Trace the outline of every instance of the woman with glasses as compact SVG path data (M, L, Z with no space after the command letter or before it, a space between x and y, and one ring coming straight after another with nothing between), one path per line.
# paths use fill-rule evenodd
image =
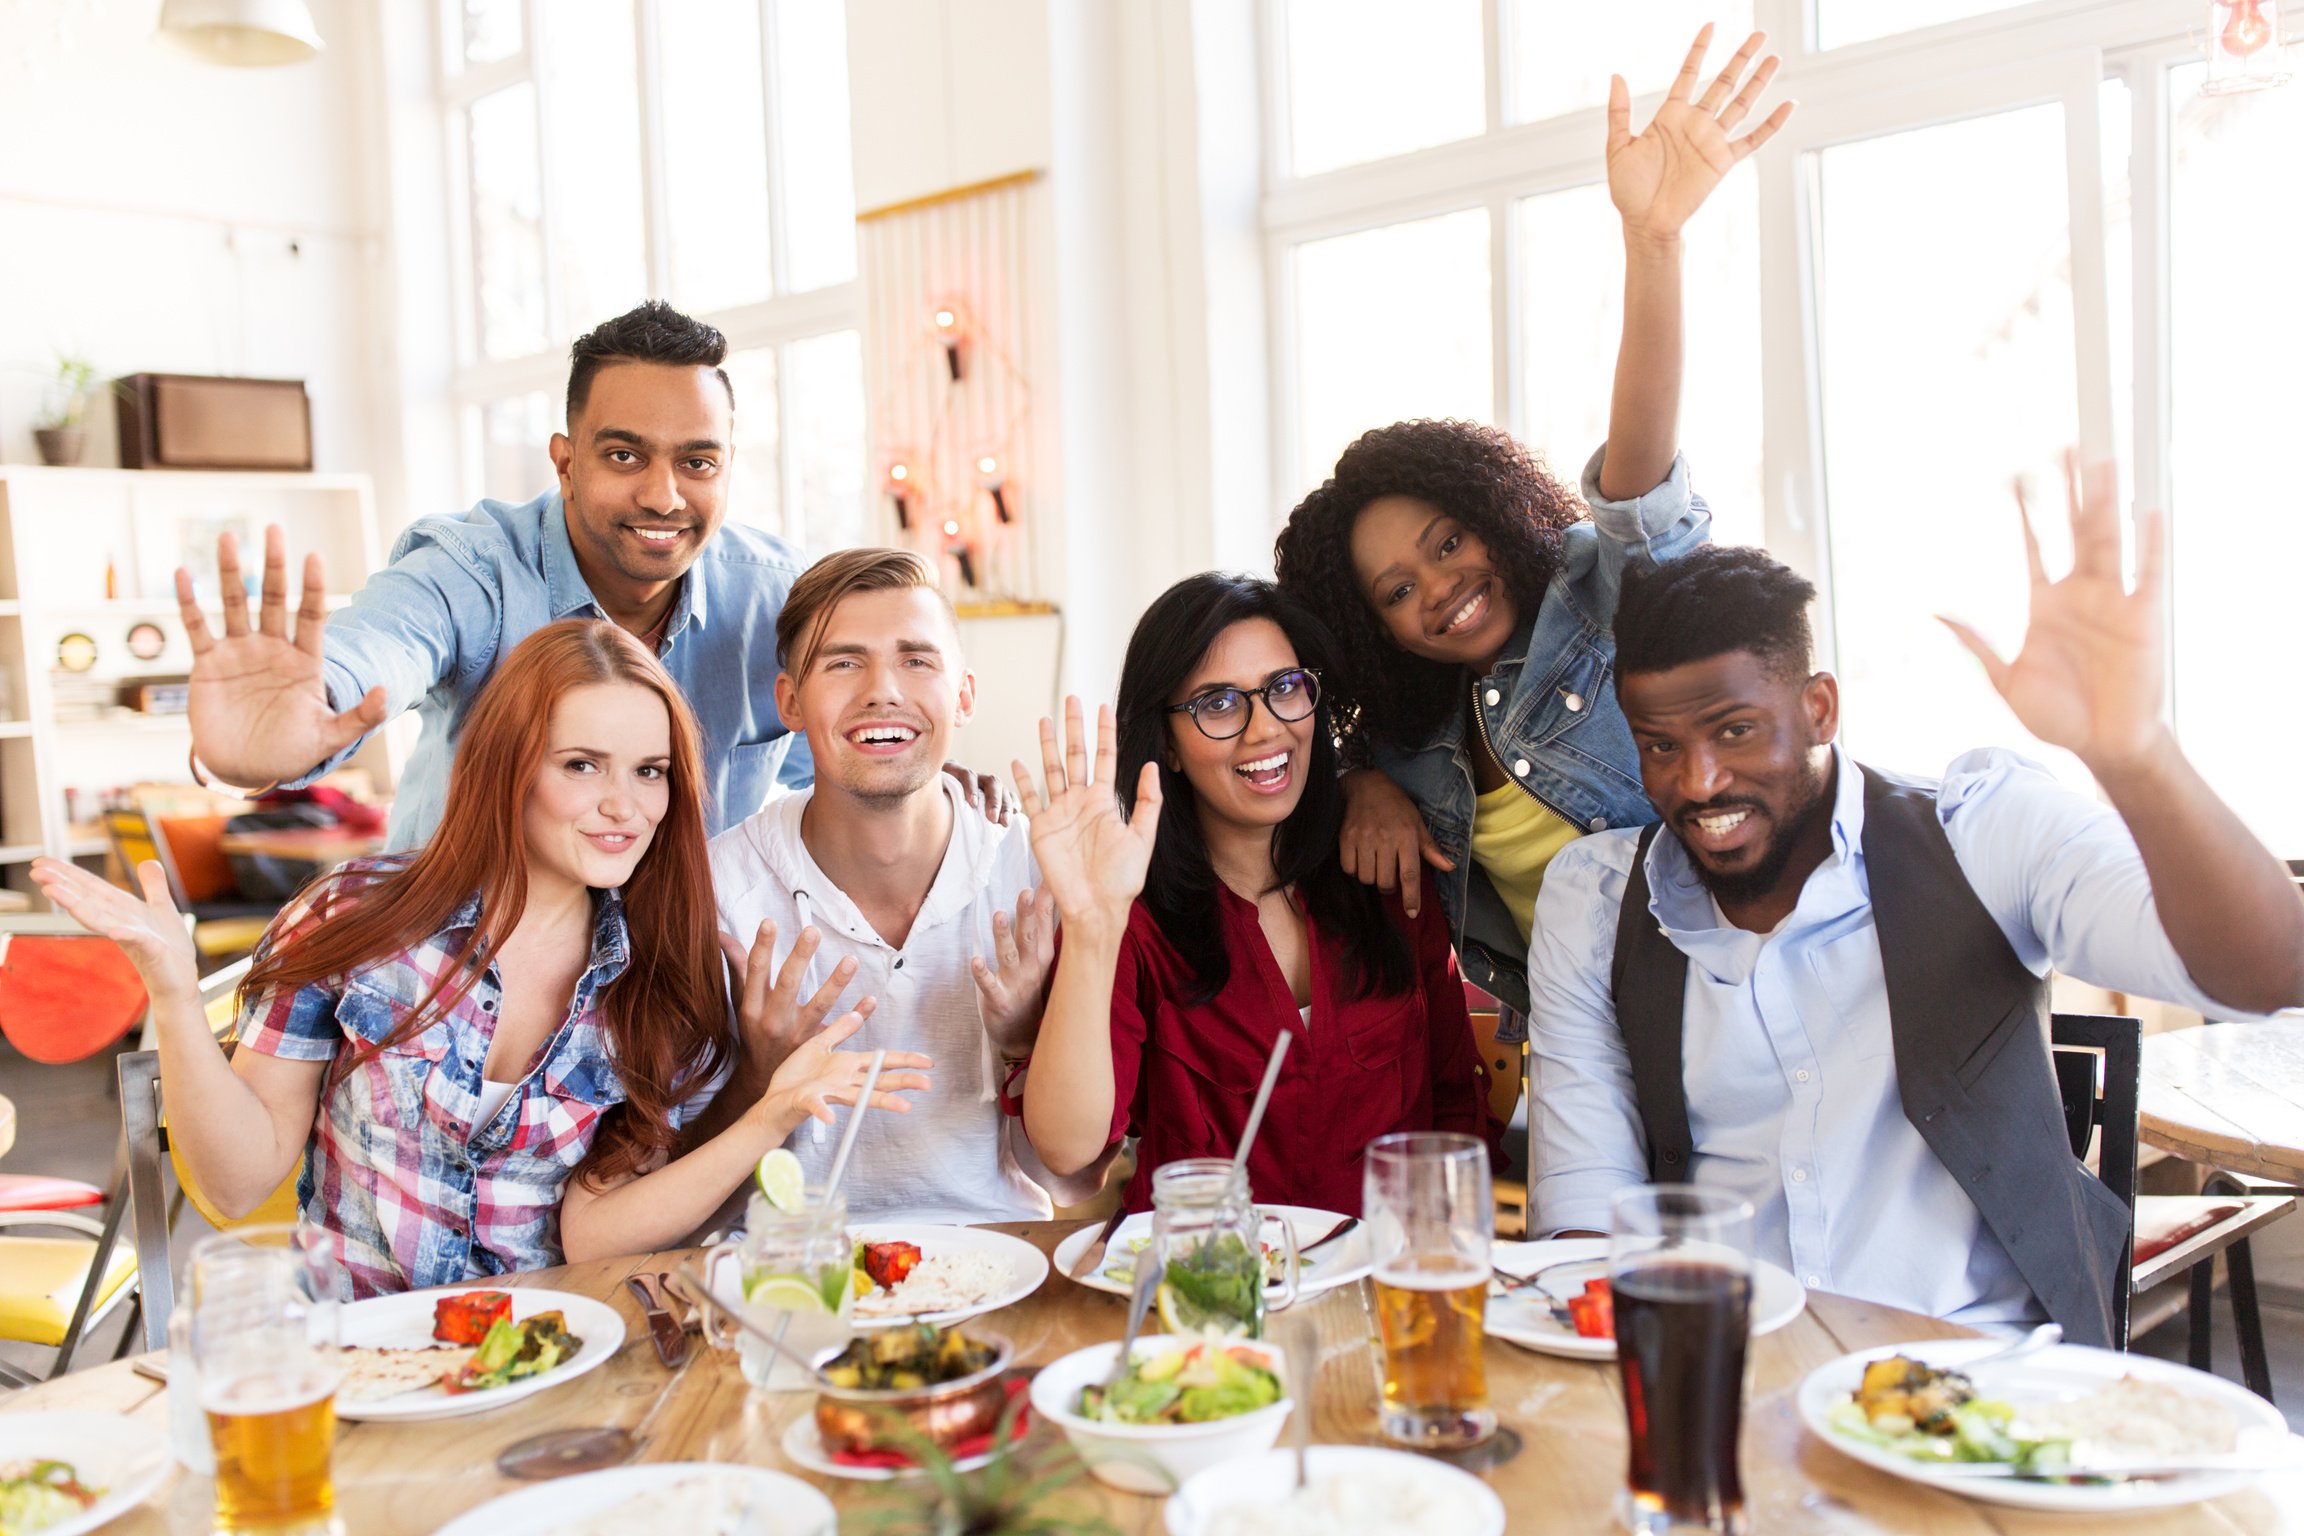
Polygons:
M1411 920L1398 900L1346 875L1337 852L1344 805L1320 680L1330 643L1316 619L1266 580L1208 573L1174 585L1141 618L1127 651L1116 711L1101 711L1092 770L1079 701L1068 700L1061 754L1052 721L1041 725L1046 794L1036 800L1028 769L1014 768L1032 819L1032 848L1061 918L1061 947L1035 1052L1024 1071L1020 1110L1034 1147L1052 1171L1070 1175L1107 1157L1127 1133L1142 1137L1127 1207L1147 1208L1153 1169L1182 1157L1232 1156L1276 1039L1294 1037L1249 1165L1258 1200L1358 1212L1363 1148L1377 1135L1409 1129L1488 1130L1469 1017L1437 901Z

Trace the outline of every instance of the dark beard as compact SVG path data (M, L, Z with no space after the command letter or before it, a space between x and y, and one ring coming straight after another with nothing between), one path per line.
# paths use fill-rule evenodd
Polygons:
M1773 894L1786 873L1790 861L1808 833L1831 812L1830 798L1827 793L1828 771L1819 771L1809 780L1807 794L1751 867L1731 873L1718 873L1689 851L1688 860L1701 884L1722 908L1751 904Z

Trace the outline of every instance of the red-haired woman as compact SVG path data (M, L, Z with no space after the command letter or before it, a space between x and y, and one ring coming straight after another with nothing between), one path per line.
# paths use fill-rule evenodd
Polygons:
M441 825L422 851L352 862L325 878L275 921L240 992L240 1049L227 1061L202 1018L192 948L157 864L140 867L143 901L71 865L39 860L33 874L50 898L129 953L151 995L173 1139L198 1183L229 1214L254 1209L299 1163L302 1216L340 1235L355 1297L670 1245L708 1218L762 1156L808 1117L855 1100L868 1056L833 1049L863 1023L856 1011L817 1032L779 1066L766 1092L718 1133L679 1156L684 1136L732 1065L729 1013L709 878L696 725L674 682L643 646L610 623L569 619L535 632L499 668L465 719ZM925 1057L891 1052L882 1090L924 1088Z

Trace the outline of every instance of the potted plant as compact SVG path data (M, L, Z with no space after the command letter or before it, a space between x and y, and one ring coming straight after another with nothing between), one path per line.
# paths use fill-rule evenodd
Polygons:
M1088 1469L1061 1441L1018 1445L1015 1422L1026 1403L1021 1394L1010 1402L993 1434L994 1450L988 1463L970 1475L959 1472L951 1456L892 1414L887 1419L888 1442L909 1451L922 1471L918 1477L889 1486L879 1504L845 1515L841 1525L883 1536L1121 1536L1120 1528L1097 1512L1094 1499L1082 1500L1079 1485Z
M98 374L95 365L84 358L60 355L41 416L36 424L34 434L43 463L54 466L77 465L85 448L84 415Z

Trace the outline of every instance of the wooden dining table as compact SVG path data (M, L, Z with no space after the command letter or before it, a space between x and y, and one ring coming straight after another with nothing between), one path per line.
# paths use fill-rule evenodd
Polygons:
M2139 1106L2141 1139L2191 1161L2304 1187L2304 1019L2277 1018L2255 1023L2214 1023L2150 1035L2143 1040Z
M524 1484L499 1474L494 1461L507 1447L547 1431L613 1425L639 1439L638 1460L740 1462L778 1469L823 1487L843 1516L887 1503L889 1485L819 1478L788 1463L778 1448L782 1430L813 1403L811 1394L756 1394L741 1378L733 1356L697 1345L677 1371L662 1366L623 1278L670 1268L680 1254L590 1262L512 1277L505 1284L556 1288L602 1299L625 1317L625 1346L602 1368L501 1411L432 1422L341 1424L333 1464L345 1536L414 1536ZM1794 1391L1807 1372L1845 1353L1920 1339L1965 1336L1966 1329L1893 1308L1814 1292L1802 1317L1755 1342L1742 1452L1748 1518L1754 1536L1865 1536L1874 1532L1923 1536L2068 1536L2106 1521L1997 1508L1896 1479L1845 1458L1804 1431L1794 1407ZM1492 1404L1523 1444L1513 1457L1478 1471L1505 1503L1513 1534L1606 1532L1624 1473L1626 1432L1615 1365L1560 1359L1490 1339L1484 1355ZM1299 1304L1318 1324L1321 1362L1312 1401L1316 1442L1377 1444L1370 1296L1363 1280ZM1030 1297L971 1325L1009 1335L1024 1366L1044 1365L1079 1347L1118 1337L1125 1302L1054 1274ZM2120 1536L2209 1536L2304 1531L2304 1473L2285 1473L2213 1502L2119 1518ZM164 1429L165 1391L126 1362L88 1369L5 1398L5 1411L70 1410L117 1412ZM106 1529L117 1536L207 1531L212 1483L179 1470L145 1505ZM1083 1480L1080 1496L1129 1536L1162 1532L1162 1499L1116 1492ZM1050 1252L1076 1223L1036 1223L1004 1227ZM1032 1437L1061 1439L1053 1426L1035 1424Z

